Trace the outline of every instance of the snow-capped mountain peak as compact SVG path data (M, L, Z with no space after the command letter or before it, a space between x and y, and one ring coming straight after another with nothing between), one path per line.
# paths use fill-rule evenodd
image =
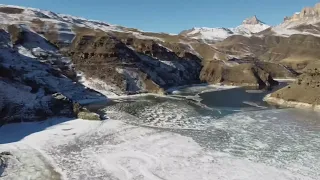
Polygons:
M256 15L253 16L244 20L242 24L247 24L251 25L264 24L263 22L258 19Z
M209 27L196 28L196 27L189 30L182 31L180 34L181 35L196 39L199 39L204 41L208 43L212 43L223 40L230 36L235 35L251 36L255 33L261 32L262 31L270 27L271 26L267 25L258 19L256 15L252 17L248 18L243 21L242 24L234 28L207 28Z
M189 30L187 30L183 32L181 32L181 34L195 39L204 39L214 41L218 41L222 39L224 39L230 36L231 35L233 35L233 31L227 28L214 28L202 27L198 28L196 27Z
M270 26L264 23L260 20L256 17L258 16L255 16L245 19L241 25L233 29L233 31L237 34L250 36L255 33L258 33L270 27Z

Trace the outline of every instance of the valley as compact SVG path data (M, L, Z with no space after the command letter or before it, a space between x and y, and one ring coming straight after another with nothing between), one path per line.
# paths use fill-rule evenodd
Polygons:
M290 17L285 17L281 24L274 26L267 25L256 16L248 17L237 27L196 27L185 30L178 34L148 32L138 29L39 9L8 5L0 5L0 179L10 180L29 179L46 179L51 180L74 179L130 179L143 180L174 179L178 180L213 179L320 179L320 158L320 78L320 4L306 8Z

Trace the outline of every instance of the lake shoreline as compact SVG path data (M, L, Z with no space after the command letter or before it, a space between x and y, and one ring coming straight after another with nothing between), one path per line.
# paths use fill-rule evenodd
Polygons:
M315 105L307 103L293 101L289 101L279 98L271 97L271 94L267 94L269 95L265 96L263 100L268 103L269 103L285 107L291 108L295 108L309 110L320 111L320 105Z

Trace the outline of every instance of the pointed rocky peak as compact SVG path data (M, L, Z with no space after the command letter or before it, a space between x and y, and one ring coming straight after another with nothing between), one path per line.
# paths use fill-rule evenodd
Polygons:
M263 24L263 22L258 19L256 15L254 16L253 16L244 20L242 24L251 24L249 25Z

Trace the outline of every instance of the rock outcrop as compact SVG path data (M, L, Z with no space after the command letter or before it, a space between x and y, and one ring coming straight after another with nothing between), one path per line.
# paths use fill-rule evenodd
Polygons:
M313 7L306 7L301 10L301 12L298 12L293 15L294 16L289 17L285 17L285 21L297 21L310 18L320 18L320 3L318 3Z
M300 74L298 73L289 67L286 66L278 63L267 62L265 61L256 61L254 62L253 62L256 66L270 74L272 78L286 79L290 79L295 78Z
M273 31L277 33L278 34L307 34L316 35L320 34L320 3L318 3L313 7L307 7L303 8L300 12L296 12L293 16L284 18L284 22L278 26L273 28Z
M9 158L13 155L9 152L0 152L0 177L1 175L1 174L6 167L7 167L8 163L7 164L8 158Z
M93 112L85 111L81 111L83 112L79 112L77 115L78 118L80 119L89 120L100 121L101 119L99 114Z
M221 61L211 61L204 65L204 67L201 72L201 77L200 75L201 80L211 83L219 83L232 85L249 86L253 86L259 88L263 88L276 85L277 83L273 79L269 73L252 63L234 64L227 64Z
M314 62L316 63L309 64L304 70L302 75L297 79L295 83L291 84L286 87L275 92L265 98L266 101L277 104L285 106L294 107L308 108L312 108L320 110L320 62Z
M254 17L250 17L244 20L243 23L244 24L254 25L262 23L264 23L258 19L257 16L252 16Z
M9 25L8 28L8 33L9 31L11 41L13 45L22 44L24 40L24 33L22 29L17 25Z

